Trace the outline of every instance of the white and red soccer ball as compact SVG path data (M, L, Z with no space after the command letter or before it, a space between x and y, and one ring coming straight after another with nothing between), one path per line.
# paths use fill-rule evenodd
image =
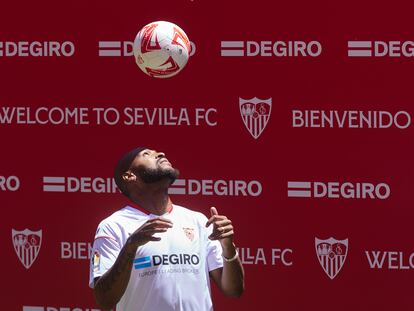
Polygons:
M164 21L157 21L144 26L138 33L135 39L133 51L136 63L140 69L150 76L158 78L165 78L174 76L183 69L187 62L191 51L190 41L184 31L179 27L172 23Z

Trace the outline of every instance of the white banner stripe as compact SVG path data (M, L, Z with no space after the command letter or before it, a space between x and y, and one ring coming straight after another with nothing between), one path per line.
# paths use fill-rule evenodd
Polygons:
M309 191L293 190L288 190L288 197L311 197L311 192Z
M27 249L25 248L23 248L22 256L21 258L24 266L27 268L28 264L27 266Z
M43 178L43 182L46 183L63 183L61 184L65 183L65 177L58 177L44 176Z
M311 182L307 182L293 181L288 181L288 188L301 188L310 189L311 187Z
M348 50L348 56L353 57L368 57L372 56L372 51L370 50Z
M324 269L328 274L329 272L329 262L327 256L323 256L324 260Z
M121 42L119 41L99 41L99 48L120 48L121 46Z
M257 137L258 130L258 126L257 122L258 124L258 119L256 118L254 118L254 123L253 127L254 137Z
M244 56L244 51L242 50L222 50L221 52L221 56Z
M44 307L36 306L23 306L23 310L21 311L44 311Z
M119 50L99 50L99 56L121 56L121 51Z
M244 46L244 42L242 41L221 41L221 47L224 48L243 48Z
M169 194L178 194L185 195L186 193L184 188L169 188L168 191Z
M48 192L64 192L65 190L65 186L63 185L43 185L43 191Z
M348 48L371 48L372 44L372 42L370 41L348 41Z
M170 186L185 186L186 180L184 179L176 179L172 185Z

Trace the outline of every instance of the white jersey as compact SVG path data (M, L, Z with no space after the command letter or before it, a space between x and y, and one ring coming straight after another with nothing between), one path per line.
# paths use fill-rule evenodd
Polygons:
M212 230L212 226L205 228L207 218L202 214L174 204L172 210L161 216L170 219L174 225L164 233L154 235L161 237L161 241L150 242L138 248L134 261L130 278L126 291L117 305L116 311L134 311L145 310L168 311L175 310L196 311L213 310L211 297L209 271L223 267L222 250L219 241L209 241L208 237ZM157 216L128 205L102 221L99 225L95 237L90 272L89 286L93 287L94 278L101 276L112 267L128 237L146 221Z

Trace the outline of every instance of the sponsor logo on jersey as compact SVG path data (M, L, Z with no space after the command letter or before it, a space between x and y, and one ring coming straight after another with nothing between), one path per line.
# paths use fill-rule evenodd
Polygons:
M36 231L32 231L28 229L22 231L18 231L12 228L12 240L15 252L18 257L20 261L26 269L30 268L36 259L39 253L41 247L42 237L42 230Z
M347 254L348 250L348 239L340 240L331 237L331 238L324 240L315 237L315 248L317 257L320 264L323 269L330 279L334 279L342 268L346 259Z
M239 98L239 108L241 117L246 128L254 139L258 139L263 132L267 125L270 118L272 105L272 98L264 99L255 98L247 99Z
M195 254L164 254L162 255L155 255L135 258L133 262L134 264L134 268L137 269L160 266L177 265L191 265L196 266L200 263L200 259L199 255Z
M142 257L134 259L133 264L134 262L134 268L136 269L140 269L150 267L152 267L151 261L151 257L149 256L145 256L147 257Z

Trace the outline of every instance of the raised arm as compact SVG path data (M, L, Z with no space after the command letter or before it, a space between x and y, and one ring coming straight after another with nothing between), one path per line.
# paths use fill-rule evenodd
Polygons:
M154 237L154 233L161 233L165 232L172 227L172 223L170 220L162 218L154 218L147 221L130 236L120 252L113 266L105 273L100 277L95 279L94 288L94 293L97 304L105 310L110 310L114 308L123 295L127 287L131 273L133 262L137 249L141 246L151 241L160 241L161 237Z
M211 216L206 225L207 227L213 224L213 231L209 238L213 240L219 240L221 244L224 263L222 269L216 269L210 272L210 275L221 290L226 296L239 297L241 296L244 290L244 272L243 267L233 242L234 230L232 223L226 216L219 215L215 207L211 207Z

